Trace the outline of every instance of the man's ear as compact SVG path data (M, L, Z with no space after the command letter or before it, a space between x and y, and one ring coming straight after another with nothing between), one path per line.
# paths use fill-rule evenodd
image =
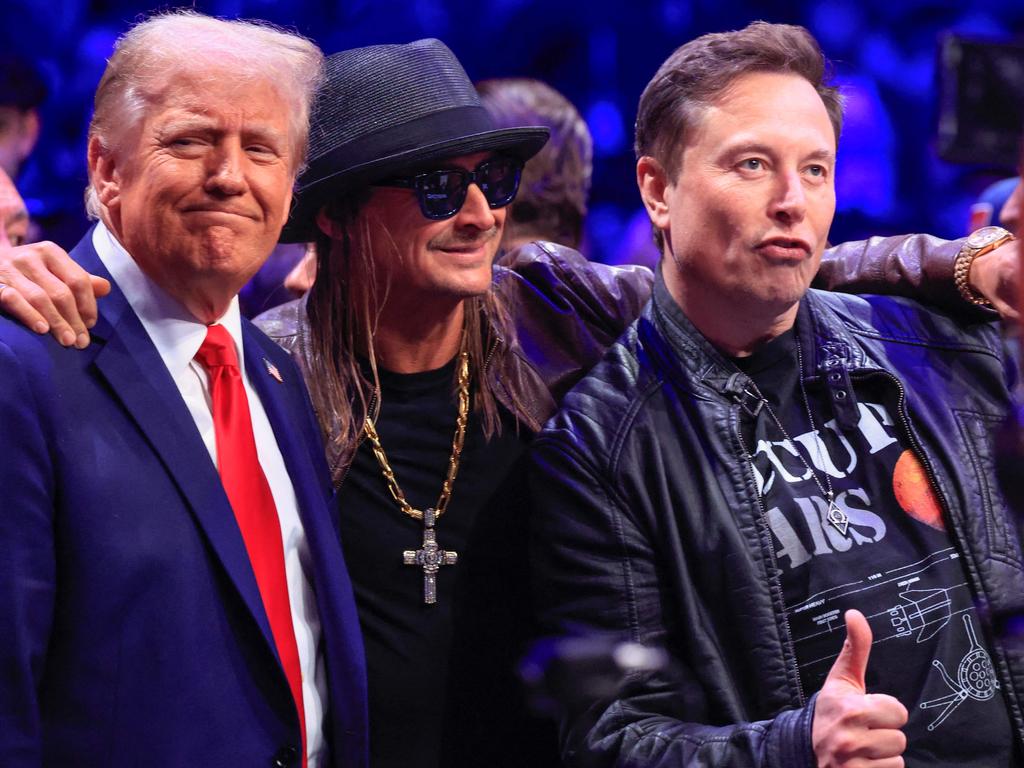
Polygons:
M344 238L344 227L328 215L326 210L326 206L320 208L316 216L316 223L321 232L336 240L340 240Z
M636 168L638 188L645 208L654 227L663 231L669 229L669 207L666 197L666 192L669 185L669 181L666 171L655 158L646 155L639 158Z
M116 201L120 193L121 173L113 151L103 146L99 137L94 135L89 139L87 151L87 160L90 180L100 202L108 208Z

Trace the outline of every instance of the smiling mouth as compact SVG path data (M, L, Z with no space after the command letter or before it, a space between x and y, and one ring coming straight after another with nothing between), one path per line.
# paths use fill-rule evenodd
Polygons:
M436 244L432 246L433 250L450 256L461 257L471 257L484 254L493 241L491 238L486 238L473 242L462 242L442 244Z
M467 255L475 253L483 249L485 245L484 242L476 245L470 246L463 245L457 246L440 246L436 249L446 253L457 254L465 254Z
M454 237L442 237L433 242L428 243L428 248L448 254L457 255L471 255L485 250L494 242L500 238L500 231L496 226L488 230L478 230L474 232L456 232Z

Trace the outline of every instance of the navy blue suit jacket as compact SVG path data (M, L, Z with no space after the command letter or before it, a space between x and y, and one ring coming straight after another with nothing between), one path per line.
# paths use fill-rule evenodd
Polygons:
M144 328L117 287L100 304L100 317L87 350L66 349L5 319L0 320L0 766L273 766L300 743L299 724L245 547L215 467L184 402ZM245 365L273 428L297 496L311 555L329 691L325 730L334 766L364 766L367 760L365 663L351 588L329 502L330 484L321 441L301 376L289 356L244 320ZM87 271L109 277L91 245L91 231L71 254ZM279 368L283 384L268 374L264 358Z

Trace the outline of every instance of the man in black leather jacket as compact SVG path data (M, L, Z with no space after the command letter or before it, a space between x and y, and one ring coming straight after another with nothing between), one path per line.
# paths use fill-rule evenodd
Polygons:
M572 708L562 728L563 758L571 765L673 766L1008 765L1020 760L1024 658L992 632L991 616L1018 609L1024 581L1016 535L994 478L992 434L1009 410L1009 372L996 329L984 322L959 325L908 300L808 292L834 211L833 171L841 111L835 90L822 82L822 55L802 28L757 23L742 31L705 36L678 49L655 75L641 100L637 125L638 185L664 251L651 303L588 376L565 397L562 409L534 441L534 572L543 619L549 630L666 647L674 662L663 669L628 674L617 694ZM969 242L967 258L991 245L980 238Z

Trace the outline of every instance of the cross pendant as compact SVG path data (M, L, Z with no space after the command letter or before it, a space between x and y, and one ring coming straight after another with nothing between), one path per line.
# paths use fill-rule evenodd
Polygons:
M847 514L837 506L835 502L830 498L828 501L828 508L826 518L827 522L833 526L844 538L847 534L849 519Z
M403 564L408 565L418 565L422 567L423 573L424 604L433 604L437 602L436 587L436 575L442 565L456 565L458 557L457 552L441 550L437 544L435 530L436 514L434 509L430 508L423 511L423 541L422 548L418 550L403 550Z

